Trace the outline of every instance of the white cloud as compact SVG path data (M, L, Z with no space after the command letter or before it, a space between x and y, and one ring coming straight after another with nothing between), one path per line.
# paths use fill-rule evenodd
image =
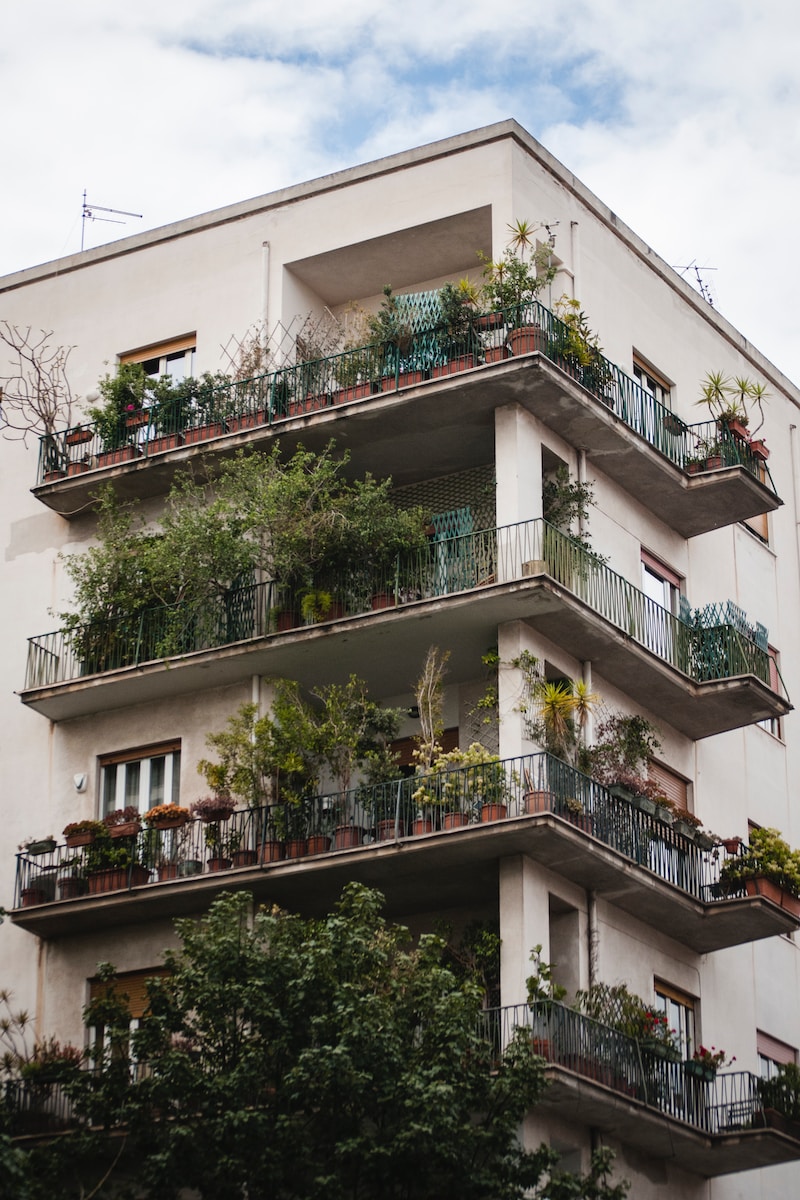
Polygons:
M794 219L800 188L797 61L800 57L800 11L779 0L730 0L723 10L708 0L574 0L570 6L521 5L511 13L474 0L409 0L391 7L361 0L296 0L291 6L272 0L141 0L134 6L87 0L70 8L51 0L29 0L4 14L4 48L0 55L5 97L14 97L14 115L3 128L4 189L0 198L0 272L10 272L80 248L80 200L85 186L93 203L145 213L143 222L86 226L89 246L510 116L524 125L670 262L707 264L720 309L787 372L793 371L793 267L800 249Z

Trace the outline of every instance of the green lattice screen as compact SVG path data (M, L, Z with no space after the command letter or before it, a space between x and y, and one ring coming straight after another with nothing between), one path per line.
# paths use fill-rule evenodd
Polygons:
M473 529L478 530L494 528L496 524L494 464L489 464L431 480L427 480L398 490L395 494L398 503L403 507L419 506L432 515L469 507L473 516Z

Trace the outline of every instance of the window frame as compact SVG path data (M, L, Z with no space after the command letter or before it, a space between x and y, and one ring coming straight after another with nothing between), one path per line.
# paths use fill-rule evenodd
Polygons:
M194 364L196 352L196 333L189 333L181 336L126 352L118 355L118 364L141 363L148 377L156 379L164 375L170 375L176 383L194 374ZM170 363L176 364L182 362L183 370L170 370ZM152 363L157 363L157 367L152 368Z
M664 407L671 410L672 406L671 400L673 384L668 381L667 377L653 367L640 355L633 351L632 356L632 373L635 380L646 394L650 396Z
M686 1060L690 1059L699 1042L697 1038L697 999L689 994L657 977L654 981L654 1006L657 1011L663 1012L667 1019L670 1029L674 1029L678 1036L681 1055ZM678 1021L676 1025L670 1011L671 1007L678 1010Z
M180 803L181 745L180 738L167 742L98 756L98 794L101 819L109 812L129 806L137 807L142 814L159 803ZM159 791L155 795L152 779L152 760L164 758L164 776ZM136 784L136 797L133 796L128 767L134 764L139 767ZM113 786L106 781L112 777L106 773L113 767ZM127 770L118 771L121 766Z

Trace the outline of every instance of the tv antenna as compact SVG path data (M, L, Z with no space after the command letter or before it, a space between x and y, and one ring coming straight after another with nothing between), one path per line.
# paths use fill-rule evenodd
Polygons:
M108 223L125 224L126 222L117 220L113 217L103 217L94 215L99 212L106 213L112 213L116 216L127 216L142 219L142 214L92 204L87 201L87 193L85 188L83 192L82 215L81 250L84 251L85 226L87 220L104 222Z
M696 260L692 260L692 262L686 266L682 267L678 266L673 267L683 276L687 271L693 271L696 278L697 287L701 295L709 304L713 308L714 304L710 289L701 276L700 271L714 271L718 268L708 266L700 267L696 264Z

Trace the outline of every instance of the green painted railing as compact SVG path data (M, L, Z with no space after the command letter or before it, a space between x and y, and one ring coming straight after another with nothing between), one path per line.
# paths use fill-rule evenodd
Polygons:
M740 465L775 492L766 463L747 443L713 421L687 425L616 365L597 352L580 357L573 351L569 328L547 308L537 302L475 317L470 329L454 338L441 324L412 332L400 344L386 343L356 348L322 359L288 365L258 377L214 388L198 384L197 394L187 400L120 416L118 427L103 441L93 423L42 436L40 443L37 485L168 452L180 445L195 444L255 428L266 427L341 404L471 369L509 357L513 345L518 353L538 352L549 358L659 452L682 469L690 471ZM511 331L522 324L528 330L521 342L515 342Z
M697 682L751 674L770 685L770 654L730 622L702 628L667 611L569 537L539 519L432 542L423 552L400 556L383 570L355 569L315 581L315 589L326 596L326 608L315 615L324 622L381 608L401 606L544 573L637 643ZM258 638L302 626L302 595L273 582L234 588L194 606L153 607L102 622L56 631L29 639L25 689L49 686L83 677Z

